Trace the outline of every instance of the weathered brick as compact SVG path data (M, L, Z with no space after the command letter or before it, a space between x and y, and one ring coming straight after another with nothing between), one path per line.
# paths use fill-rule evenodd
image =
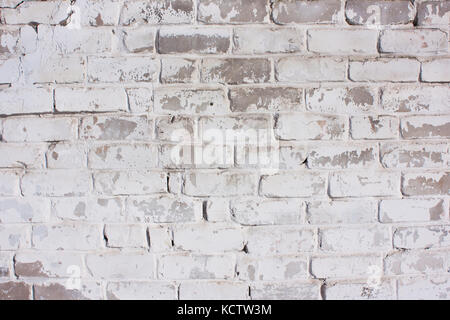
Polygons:
M106 295L108 300L173 300L177 298L176 286L174 284L167 282L153 281L149 282L135 281L121 281L119 282L108 282L106 289Z
M377 221L377 215L378 207L376 202L372 200L365 200L355 200L347 201L349 200L337 201L313 201L308 203L307 210L307 220L309 224L316 225L352 224L373 223Z
M152 254L146 253L106 253L104 254L88 254L86 257L86 266L90 276L99 279L121 279L125 278L138 279L155 279L155 258Z
M341 81L345 80L347 71L346 62L343 58L315 57L284 57L276 61L275 72L276 79L280 82L298 82L331 81Z
M10 59L6 60L0 60L0 83L12 83L16 82L19 78L19 60L17 59Z
M450 13L450 4L446 1L425 1L418 3L417 12L417 25L422 26L435 25L439 25L448 26L449 17Z
M350 122L351 120L351 135L353 139L358 140L364 139L365 140L395 139L397 139L399 132L399 122L398 118L394 116L382 115L369 115L365 116L352 116Z
M307 171L303 172L299 172L281 173L273 175L267 175L262 177L260 184L260 194L266 197L271 197L275 198L284 197L307 197L326 194L326 175L318 172L311 172Z
M257 189L257 177L253 174L225 172L198 172L196 173L188 173L186 176L183 191L187 196L216 196L220 197L227 196L235 196L252 195L256 193Z
M32 229L32 240L33 248L44 250L93 250L99 248L100 244L103 239L103 235L99 225L67 223L69 224L34 225Z
M393 236L393 243L395 248L404 249L419 249L426 248L424 249L446 247L450 246L449 226L430 226L428 227L404 227L396 229Z
M15 273L18 277L49 278L65 278L71 276L69 267L74 266L78 267L81 273L83 264L82 261L82 256L78 254L61 252L56 253L56 252L22 252L15 255L14 260L14 267ZM82 277L82 274L78 275Z
M106 195L125 195L129 194L142 195L154 194L167 192L167 174L162 172L143 170L134 170L130 171L112 171L98 172L94 174L94 183L95 189L99 194Z
M200 0L198 4L198 20L205 23L212 24L249 23L257 23L268 22L269 18L269 9L266 0L255 0L250 2L245 0Z
M318 278L358 278L370 276L371 267L377 267L381 269L382 262L380 257L369 255L361 255L357 256L321 256L313 257L311 263L311 271L312 275Z
M387 196L398 195L400 191L400 177L398 173L378 170L365 170L367 171L335 172L331 173L329 184L329 195L334 198L376 196Z
M124 225L112 224L105 225L104 234L107 240L107 247L112 248L148 248L146 228L145 225L137 224L130 224Z
M274 22L278 24L298 23L307 24L319 23L320 24L326 24L337 23L341 9L341 1L335 0L312 1L298 0L290 1L282 0L280 1L275 1L273 5L273 10L272 14Z
M37 113L53 112L53 95L52 90L45 88L9 88L7 89L0 90L0 114L7 115Z
M179 296L181 300L235 300L246 300L250 297L248 296L249 290L248 285L243 283L235 282L215 281L213 282L181 282L179 289Z
M201 63L201 81L207 83L243 84L248 83L263 83L269 81L271 72L270 60L259 58L248 59L242 58L236 58L218 59L210 58L208 59L203 59Z
M103 291L101 283L102 282L86 280L82 279L80 288L75 289L68 286L67 280L57 282L53 280L42 283L35 284L33 288L34 292L34 299L37 300L98 300L103 298Z
M320 299L320 282L301 282L297 281L293 282L275 282L269 283L265 282L259 283L253 283L251 286L251 295L252 299L259 300L313 300Z
M134 1L125 3L121 13L120 24L123 25L158 24L179 24L192 22L194 15L193 0L152 0L150 1Z
M303 42L303 36L298 29L290 28L254 28L243 27L239 28L235 28L233 35L233 54L255 54L278 53L290 53L299 52L302 50Z
M429 172L427 173L404 173L402 179L402 190L403 194L408 196L429 195L450 195L450 172Z
M0 223L14 223L37 222L44 222L49 219L50 215L50 202L48 199L32 198L15 198L10 197L6 198L0 198Z
M421 80L425 82L450 82L450 77L448 71L450 64L450 58L441 58L443 59L438 59L430 61L424 62L422 63L422 67Z
M392 281L380 279L380 282L373 285L367 282L340 282L327 284L325 288L325 294L326 300L395 300L396 295L395 292L395 286Z
M445 53L448 51L448 43L447 34L440 30L384 30L380 37L380 51L383 53L391 53L413 55L427 55Z
M94 83L103 82L107 83L120 82L150 82L155 80L158 78L160 62L155 59L147 57L88 57L88 71L87 73L88 81Z
M378 31L374 30L345 30L323 29L316 30L308 30L308 50L312 52L324 54L377 54Z
M389 227L379 226L373 226L371 227L366 227L328 228L320 229L319 233L320 241L320 249L325 252L340 252L344 253L353 252L358 252L362 253L367 252L375 252L390 249L392 246L390 236L390 231Z
M0 157L0 167L3 168L43 168L44 166L45 157L46 145L36 144L26 144L6 143L2 143L0 146L0 154L2 154L2 157Z
M229 279L233 277L234 273L235 258L231 254L223 255L216 255L180 254L175 254L171 255L163 255L158 262L158 278L163 279L168 279L172 280L179 279L183 280L186 279Z
M448 109L448 102L450 99L450 89L446 86L423 86L419 87L415 86L413 87L394 87L384 88L382 91L382 102L381 104L386 111L395 112L433 113L445 113Z
M450 260L448 252L442 251L403 251L395 252L387 256L384 260L384 271L386 275L396 275L419 274L426 274L447 273L450 266Z
M348 136L348 121L347 117L338 115L328 116L329 115L306 114L307 113L299 115L285 114L280 114L277 120L275 128L275 133L280 140L342 140Z
M247 248L249 253L253 255L259 255L257 256L265 255L269 252L273 254L297 254L300 252L310 252L314 250L315 246L315 235L314 230L300 227L284 227L264 226L262 227L253 227L248 229L247 234Z
M292 256L255 257L247 255L238 257L236 270L239 278L245 281L264 281L287 280L296 280L308 278L308 263L306 257Z
M30 2L26 1L16 8L2 9L2 17L6 24L27 24L32 22L39 24L58 24L66 19L68 15L68 10L70 6L70 3L57 1L38 1Z
M81 25L92 26L112 26L118 24L122 3L118 0L86 0L80 3L76 3L76 6L79 7L82 14L81 17L79 17Z
M169 116L165 117L161 117L156 119L155 129L156 133L156 138L161 141L165 141L176 142L182 141L181 138L189 138L185 136L188 135L190 139L193 137L196 123L194 119L187 116Z
M127 96L125 90L118 90L118 88L70 88L57 88L55 91L55 107L58 112L80 112L84 111L93 112L124 111L128 110Z
M153 28L138 28L136 29L125 29L123 32L123 38L124 44L127 50L132 53L154 53L155 44L156 30Z
M72 140L76 138L77 132L77 127L78 123L77 119L64 117L57 117L53 118L49 117L36 117L32 118L28 117L26 118L8 118L4 121L3 128L3 139L9 142L30 142L53 141L57 141Z
M434 276L430 278L421 278L412 277L404 279L399 279L397 285L398 299L403 300L416 300L420 299L427 300L448 300L449 296L450 279L447 277Z
M198 77L197 64L195 60L179 58L165 58L161 60L161 74L160 78L162 83L191 83L195 81Z
M74 142L76 143L54 143L49 146L46 156L47 168L56 169L79 169L87 167L87 156L88 146L83 143Z
M32 289L31 285L21 281L2 281L0 284L0 300L32 300Z
M396 59L380 58L375 60L355 61L350 61L349 72L349 78L353 81L373 81L377 82L381 81L400 82L414 82L418 80L420 71L420 64L416 59L400 58Z
M209 222L231 222L231 214L230 203L229 199L223 198L209 198L205 203L204 208L206 215L206 220Z
M302 169L306 168L306 160L308 155L307 153L307 149L306 145L302 144L296 144L292 145L280 145L279 152L279 170L291 170Z
M442 138L450 138L450 116L444 115L442 116L416 116L406 117L402 119L401 124L401 129L402 137L406 139L419 139Z
M34 29L30 26L22 26L22 27L3 29L5 30L0 30L0 56L9 57L18 55L23 54L27 54L31 53L35 51L37 46L37 34Z
M148 229L148 237L150 244L150 252L165 252L170 251L173 247L173 237L171 229L167 227L163 226L150 226Z
M445 143L412 143L408 144L404 143L392 142L390 143L385 143L381 144L381 162L385 168L439 168L446 167L450 160L449 145Z
M81 57L65 57L55 56L47 57L42 54L33 54L31 55L25 55L22 59L22 66L25 78L28 82L33 84L36 83L80 83L84 81L85 77L85 59ZM9 81L4 81L0 80L0 82L11 82Z
M18 195L20 190L19 188L20 184L19 175L17 172L9 171L0 171L0 195L3 196L16 196Z
M159 31L158 42L158 52L162 54L192 53L203 54L209 54L226 53L230 46L230 30L219 28L210 28L206 29L198 28L189 28L183 27L181 28L163 28Z
M10 277L13 263L12 264L13 259L13 255L10 253L6 252L2 252L1 254L0 252L0 279L2 278L6 278Z
M158 150L156 145L146 144L108 144L106 145L98 145L94 147L89 151L88 158L89 168L98 169L148 169L157 167L158 159Z
M30 227L24 224L16 225L4 224L0 224L0 251L10 250L14 250L28 248L30 247L30 230L29 232Z
M380 202L380 221L384 223L409 222L421 222L445 220L449 220L448 206L443 200L439 199L401 199L397 200L384 200Z
M289 199L277 200L253 198L255 199L241 199L232 201L230 205L232 219L236 222L243 225L282 225L301 224L304 216L304 204L301 200L295 199Z
M390 25L405 24L412 23L415 16L414 6L410 1L404 0L387 1L371 0L350 0L346 2L345 14L348 24L357 25L367 24L370 25Z
M304 104L303 99L303 90L298 88L284 87L266 87L262 88L258 87L236 87L230 89L230 107L233 112L277 111L298 111L302 109Z
M86 171L74 170L61 170L33 171L27 172L23 177L21 183L21 189L23 194L27 196L64 196L68 197L73 196L82 196L88 194L91 190L92 181L90 173Z
M127 95L128 99L128 105L131 112L136 113L143 113L148 112L153 110L153 88L130 88L126 90Z

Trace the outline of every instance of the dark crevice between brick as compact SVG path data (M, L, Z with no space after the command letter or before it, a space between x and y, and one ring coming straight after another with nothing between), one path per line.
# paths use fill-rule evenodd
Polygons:
M202 216L204 221L208 221L207 208L208 201L203 201L202 206Z
M108 238L106 234L106 226L104 226L103 231L103 238L105 242L105 246L108 247Z

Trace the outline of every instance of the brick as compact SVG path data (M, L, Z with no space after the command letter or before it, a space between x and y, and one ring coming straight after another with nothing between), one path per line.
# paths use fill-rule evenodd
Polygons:
M283 0L281 1L276 1L273 5L273 19L275 23L280 24L296 23L305 24L329 24L338 22L338 17L341 10L341 4L339 0L312 1L299 0L289 1Z
M380 279L380 283L378 283L374 286L372 286L367 282L339 282L335 283L327 284L325 288L325 294L326 300L395 300L396 296L395 292L395 288L393 281L385 280Z
M331 81L341 81L345 80L347 71L346 62L342 58L316 57L285 57L278 60L275 65L275 75L278 82L298 82Z
M349 54L347 55L356 54L377 54L378 31L374 30L345 30L323 29L319 29L317 30L308 30L308 50L312 52L324 54Z
M195 279L229 279L233 277L234 271L235 258L231 254L223 255L206 255L192 254L188 255L175 254L171 255L163 255L158 262L158 279L178 279L182 280Z
M2 59L0 61L0 83L13 83L18 81L20 69L19 68L19 59L14 58L6 60Z
M200 219L202 212L202 202L187 198L175 198L164 196L158 197L129 197L127 200L127 211L129 219L134 222L141 223L173 223L194 222Z
M125 3L121 13L120 24L125 25L155 24L179 24L192 22L194 18L193 0L152 0L150 1L136 1Z
M445 86L423 86L419 87L415 86L413 87L396 87L384 88L382 91L382 104L384 110L391 112L403 112L426 113L445 113L448 109L447 103L450 98L450 89Z
M22 65L25 79L30 83L34 84L35 83L80 83L84 82L85 76L85 59L81 57L60 57L56 56L50 57L43 56L43 54L34 54L30 55L25 55L22 59Z
M371 255L361 255L357 256L333 256L313 257L311 263L311 274L317 278L358 278L370 276L370 270L375 267L381 268L381 260L379 257Z
M33 22L39 24L58 24L67 18L70 5L69 3L62 3L58 1L43 1L27 3L28 1L15 8L7 9L2 9L2 17L6 24L27 24Z
M308 275L308 263L306 257L290 256L257 257L253 257L245 255L237 259L237 264L236 271L239 276L239 279L246 281L274 281L307 279Z
M44 222L48 220L50 216L50 202L48 199L32 198L0 198L0 223L14 223L37 222Z
M15 255L14 264L15 273L18 277L23 278L31 277L34 278L63 278L70 277L71 273L69 272L71 266L75 266L79 268L81 273L82 265L82 256L78 254L61 252L56 253L54 252L50 253L38 252L22 252Z
M152 121L145 116L135 116L131 117L121 116L89 116L81 119L80 130L80 138L86 140L149 140L152 135Z
M197 64L195 60L178 58L165 58L161 60L161 74L160 78L162 83L191 83L195 81L198 77Z
M114 171L98 172L94 174L94 183L95 189L99 194L106 195L125 195L129 194L142 195L154 194L167 192L167 173L145 170L134 170L132 171Z
M337 201L313 201L308 203L307 210L307 223L314 225L324 225L347 224L355 224L372 223L376 222L378 207L377 202L365 199L363 200L355 200L347 201L349 200Z
M305 113L300 115L284 114L280 114L275 126L275 135L281 140L342 140L348 136L348 120L346 116L334 115L330 116L326 115L310 114Z
M244 247L244 241L243 232L241 229L224 225L202 224L204 225L194 225L178 226L173 229L173 235L174 245L177 250L204 253L218 253L232 251L241 251Z
M173 300L177 298L176 288L174 284L166 282L154 281L148 282L126 281L121 281L119 282L108 282L106 289L106 295L108 300Z
M351 122L351 135L353 139L358 140L364 139L365 140L376 140L393 139L397 139L399 130L399 122L398 118L394 116L384 115L368 115L366 116L352 116L350 120Z
M90 150L88 156L89 168L98 169L148 169L157 167L158 159L158 150L156 145L146 144L109 144L105 145L97 145Z
M91 277L103 279L121 279L125 278L140 279L154 279L155 267L155 258L152 254L144 253L107 253L103 254L88 254L86 257L86 267Z
M37 34L34 29L30 26L24 26L20 27L2 30L0 30L0 40L2 44L0 47L0 56L9 57L18 55L23 54L28 54L33 52L36 50L37 40Z
M447 247L450 246L449 226L429 226L427 227L404 227L396 229L393 236L393 243L395 248L404 249L423 249Z
M326 177L323 173L306 171L304 172L299 172L281 173L273 175L263 176L260 183L260 194L266 197L278 198L285 197L307 197L326 194Z
M172 114L177 113L186 113L190 114L201 113L225 113L229 110L227 98L225 92L221 89L194 89L167 87L160 87L155 90L155 111L161 113L168 113Z
M429 172L427 173L404 173L402 179L402 193L407 196L426 195L450 195L450 172Z
M446 72L449 68L450 63L450 59L446 58L441 58L443 59L438 59L430 61L424 62L422 63L422 67L421 80L425 82L450 82L450 75Z
M31 285L21 281L2 281L0 284L0 300L31 300L32 298Z
M20 188L19 174L15 172L11 171L0 171L0 195L3 196L15 196L19 194Z
M299 52L302 50L303 42L303 36L297 29L291 28L254 28L243 27L239 28L235 28L233 35L233 54L255 54L278 53L290 53Z
M73 289L68 286L67 280L57 282L53 280L43 283L35 284L33 288L34 290L34 296L35 300L98 300L103 298L103 291L101 283L96 281L82 280L80 289Z
M40 113L53 112L53 95L52 90L45 88L9 88L7 89L0 90L0 114L5 115Z
M6 252L2 252L1 254L0 252L0 279L2 278L6 278L10 277L11 274L13 257L12 254Z
M244 284L245 283L233 282L217 281L211 282L184 282L180 284L179 295L181 300L246 300L249 298L248 294L249 290L248 285Z
M231 111L238 112L275 111L273 112L282 111L298 111L302 109L304 104L303 99L303 90L301 89L288 87L266 87L262 88L256 87L236 87L230 89L230 103Z
M259 300L313 300L320 299L320 282L297 282L287 282L279 283L275 282L269 283L255 283L251 285L251 295L252 299Z
M306 168L306 164L307 154L306 146L302 144L298 145L281 145L279 149L279 168L282 170L291 170L302 169Z
M301 224L304 216L304 206L303 202L297 199L285 199L281 200L263 199L256 198L254 199L240 199L232 201L230 205L232 219L236 222L242 225L282 225Z
M47 152L46 156L47 164L47 168L56 169L76 169L87 168L87 152L88 146L83 143L79 143L55 143L50 145Z
M2 143L0 146L0 153L3 155L0 159L0 167L3 168L43 168L44 166L46 146L38 144L26 144L6 143Z
M313 230L300 227L288 227L290 226L282 227L265 226L261 227L253 227L247 230L247 248L249 253L253 255L259 255L257 256L266 255L268 251L273 254L297 254L300 252L310 252L314 250L315 246L315 235Z
M446 167L449 160L449 146L444 143L429 143L425 144L421 143L398 143L395 142L391 143L385 143L381 145L381 162L385 168L439 168Z
M198 172L196 173L188 173L186 176L183 191L183 193L189 196L215 196L224 197L222 196L253 195L257 189L257 180L256 176L252 174L221 172Z
M88 88L90 89L82 88L57 88L55 91L55 107L58 112L97 112L120 111L124 111L128 110L127 96L125 90L119 90L116 88Z
M266 0L255 0L251 2L243 0L200 0L198 4L198 21L210 24L227 24L258 23L268 22L269 18L269 9Z
M362 61L350 61L349 72L349 78L353 81L369 81L380 82L384 81L397 82L414 82L418 80L420 71L420 64L417 60L405 58L392 59L382 58Z
M220 28L209 28L205 29L199 28L189 28L184 27L180 28L164 28L160 29L158 39L158 52L162 54L192 53L201 54L211 54L226 53L230 46L230 34L229 30Z
M319 233L320 241L320 249L325 252L339 252L343 253L354 252L358 252L362 253L367 252L375 252L385 250L389 250L392 246L390 236L390 230L388 227L380 226L374 226L370 227L365 227L329 228L320 229ZM345 233L345 237L341 236Z
M107 247L112 248L148 248L146 229L144 225L136 225L128 224L126 225L110 224L105 226L104 233L107 240Z
M161 141L165 141L176 142L183 141L182 138L188 139L189 138L193 139L196 122L195 120L187 116L169 116L165 117L161 117L156 119L156 125L155 123L156 131L156 138Z
M118 24L122 3L116 0L88 0L81 3L76 3L76 6L79 7L82 14L80 18L79 17L81 25L86 26L113 26Z
M447 273L450 266L450 261L448 253L440 251L399 251L391 254L386 257L384 263L385 269L384 271L386 275L397 275L420 274L426 274Z
M417 9L417 25L422 26L435 25L439 25L448 26L448 22L450 9L450 4L446 1L424 1L419 3Z
M309 154L307 163L309 168L328 169L340 169L372 167L376 167L378 163L378 146L375 144L359 144L361 143L354 144L346 143L345 145L334 143L332 144L327 143L323 144L316 144L315 146L311 146L308 151Z
M380 196L389 196L398 195L400 191L400 178L399 174L392 172L376 170L367 170L363 172L358 171L346 172L335 172L331 173L329 183L329 193L332 198L355 197L363 197L367 196L371 197Z
M447 204L442 199L399 199L397 200L383 200L380 204L380 221L384 223L411 222L422 222L446 220L449 219Z
M398 299L403 300L417 300L421 299L426 300L448 300L449 294L450 280L445 277L419 278L412 277L404 279L399 279L397 284L398 290Z
M156 32L154 28L138 28L136 29L124 29L123 34L124 44L127 50L132 53L154 53Z
M33 248L43 250L94 250L100 247L103 237L100 227L97 225L69 223L67 224L34 225L32 229L32 240Z
M118 223L126 221L125 213L122 211L124 206L120 198L79 198L75 197L73 198L60 198L52 200L52 214L59 219L66 221L75 221L98 222Z
M345 12L347 23L354 25L390 25L407 24L412 23L415 16L414 6L410 1L404 0L387 1L367 0L351 0L346 2Z
M406 117L402 119L401 124L401 129L402 137L406 139L419 139L442 138L450 138L450 117L445 115L443 116L416 116Z
M40 117L28 118L8 118L4 121L3 128L3 139L8 142L27 142L58 141L71 140L76 138L78 121L77 119L64 117L58 117L54 118L46 117L38 118Z
M380 51L383 53L391 53L413 55L429 55L446 53L448 50L448 45L447 34L440 30L384 30L380 37Z
M28 172L22 177L21 185L22 193L26 196L64 196L68 197L73 196L82 196L88 194L92 188L91 174L89 172L77 170L64 170L33 171Z
M230 206L229 199L223 198L209 198L205 203L204 208L206 215L206 220L209 222L227 222L231 221L231 211Z
M128 105L131 112L136 113L143 113L148 112L153 110L153 88L130 88L126 90L128 101Z
M26 248L30 247L29 228L30 227L24 224L18 225L1 224L0 227L0 250L4 251L8 250L9 251Z
M156 59L144 57L89 57L88 62L88 69L87 76L89 82L94 83L102 82L106 83L123 82L149 82L154 81L158 78L159 70L159 63Z
M148 229L148 236L150 244L150 252L166 252L171 250L173 246L173 239L172 232L169 228L162 226L150 226Z
M270 60L259 58L248 59L242 58L234 58L220 59L210 58L208 59L203 59L201 63L201 81L207 83L243 84L248 83L264 83L269 81L271 72Z

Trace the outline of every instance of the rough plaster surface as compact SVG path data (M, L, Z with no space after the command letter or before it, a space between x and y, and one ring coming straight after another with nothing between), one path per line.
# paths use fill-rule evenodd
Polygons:
M448 52L450 1L298 0L115 0L37 1L0 0L0 299L450 299L450 143L450 57ZM261 130L273 138L271 148L278 160L276 167L268 168L248 160L259 153L259 144L246 146L247 156L234 147L223 150L204 138L199 146L219 157L199 158L189 143L178 149L180 138L195 134L200 128L205 132L226 132L234 139Z

